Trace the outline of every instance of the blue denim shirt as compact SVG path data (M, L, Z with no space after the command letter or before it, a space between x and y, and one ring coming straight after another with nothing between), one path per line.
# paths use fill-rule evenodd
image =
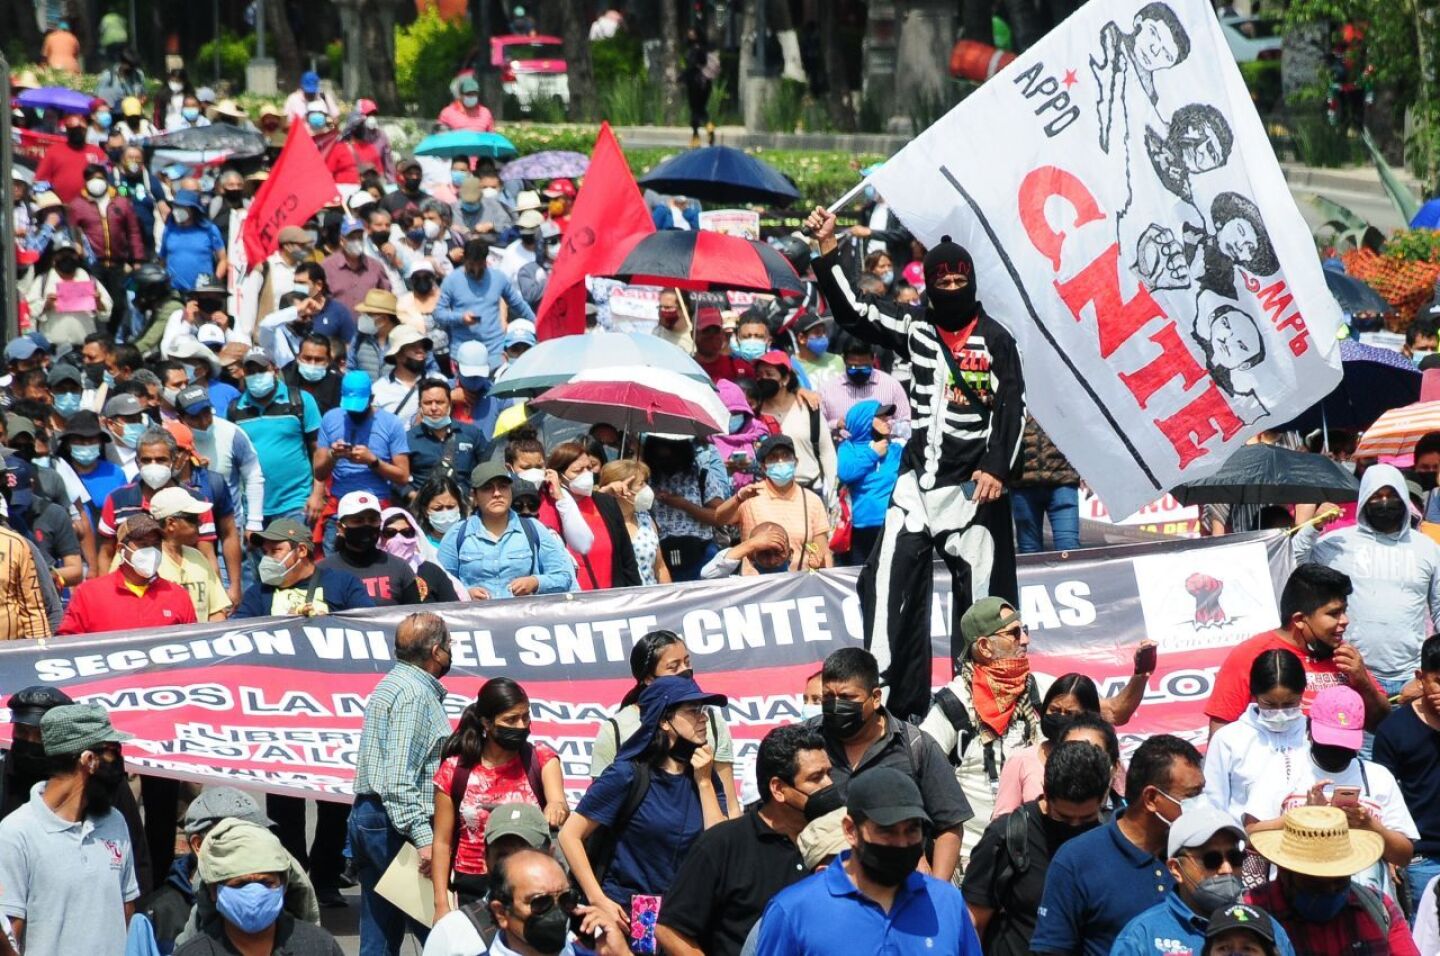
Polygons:
M518 514L511 512L506 530L498 539L491 537L478 516L472 516L454 527L443 537L439 550L438 562L443 569L456 578L467 588L481 587L487 591L492 599L507 599L513 596L507 586L517 578L533 575L538 579L540 594L572 592L578 589L573 562L557 536L534 520L536 547L533 551Z

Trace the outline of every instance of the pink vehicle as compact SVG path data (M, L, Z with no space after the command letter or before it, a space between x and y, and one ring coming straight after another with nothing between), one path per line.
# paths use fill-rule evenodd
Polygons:
M503 93L514 95L523 109L529 110L534 102L557 96L568 107L569 96L567 64L564 58L562 41L559 37L546 35L503 35L490 38L490 63L501 75Z

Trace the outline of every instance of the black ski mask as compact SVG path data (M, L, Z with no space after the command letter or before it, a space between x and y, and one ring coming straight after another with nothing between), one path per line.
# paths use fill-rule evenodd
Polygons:
M979 309L973 262L969 252L946 236L926 254L923 265L930 316L937 326L951 332L958 331L975 318ZM948 290L937 288L937 280L958 273L966 278L966 285L962 289Z

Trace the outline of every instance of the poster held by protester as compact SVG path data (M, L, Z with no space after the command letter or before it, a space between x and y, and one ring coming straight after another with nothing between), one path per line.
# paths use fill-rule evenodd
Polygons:
M744 209L703 210L698 216L701 230L713 231L752 240L761 239L760 215L757 211Z
M948 235L972 252L985 309L1013 333L1023 357L1028 406L1113 515L1127 516L1180 483L1210 475L1251 435L1286 422L1331 391L1340 380L1339 310L1326 288L1315 250L1209 3L1198 0L1123 1L1087 4L868 177L908 228L928 246ZM970 149L980 133L994 148Z
M138 738L125 746L127 765L138 772L347 801L366 700L392 663L394 629L411 609L387 608L308 619L280 617L143 632L122 632L0 644L0 685L7 693L35 683L60 687L77 700L103 703L117 726ZM738 753L737 781L751 781L755 748L770 728L800 719L800 696L807 678L833 650L861 644L861 613L855 590L856 569L542 597L441 607L451 635L453 668L444 680L448 715L455 721L486 679L504 675L519 681L531 696L534 735L560 753L569 790L587 787L591 741L632 683L627 659L635 641L650 630L668 628L684 636L702 687L729 695L726 713ZM1145 704L1120 732L1128 740L1168 731L1203 741L1208 723L1203 709L1225 648L1279 623L1275 600L1291 567L1289 537L1270 533L1023 556L1020 560L1020 612L1030 630L1032 669L1045 681L1077 669L1093 677L1105 695L1117 692L1131 675L1133 649L1146 637L1159 643L1159 669L1151 678ZM940 567L932 616L933 683L949 680L949 575Z

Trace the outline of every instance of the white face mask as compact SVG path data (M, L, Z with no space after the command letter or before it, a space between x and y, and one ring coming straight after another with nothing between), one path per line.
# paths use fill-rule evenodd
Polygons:
M184 87L183 83L173 80L168 82L167 86L172 93L179 93L183 91Z
M801 720L806 721L822 716L823 708L821 704L807 703L802 703L800 708Z
M594 474L588 470L567 482L567 489L574 495L581 497L589 497L593 493L594 483Z
M652 508L655 501L655 493L652 487L646 485L637 492L634 497L634 507L637 513L648 513Z
M482 187L482 198L487 198L485 199L493 198L497 195L499 191L496 187L490 186Z
M92 178L86 182L86 190L92 197L99 198L105 195L108 191L108 185L104 179L96 178Z
M441 229L440 224L432 220L426 220L423 224L423 231L426 238L433 240L439 236Z
M363 256L364 248L363 240L346 240L343 245L345 252L354 257Z
M460 521L460 512L458 508L437 510L429 513L429 523L436 532L443 535Z
M1302 707L1273 708L1258 707L1258 722L1268 730L1277 733L1283 733L1304 718Z
M159 464L147 464L138 468L141 481L152 489L160 489L170 482L173 473L170 466Z
M517 471L515 476L538 487L542 487L545 482L545 470L542 468L534 468Z
M191 215L191 211L183 207L173 209L173 217L175 224L184 225L190 221Z
M126 560L130 566L138 575L146 580L151 580L157 576L163 555L158 547L148 547L132 550Z

